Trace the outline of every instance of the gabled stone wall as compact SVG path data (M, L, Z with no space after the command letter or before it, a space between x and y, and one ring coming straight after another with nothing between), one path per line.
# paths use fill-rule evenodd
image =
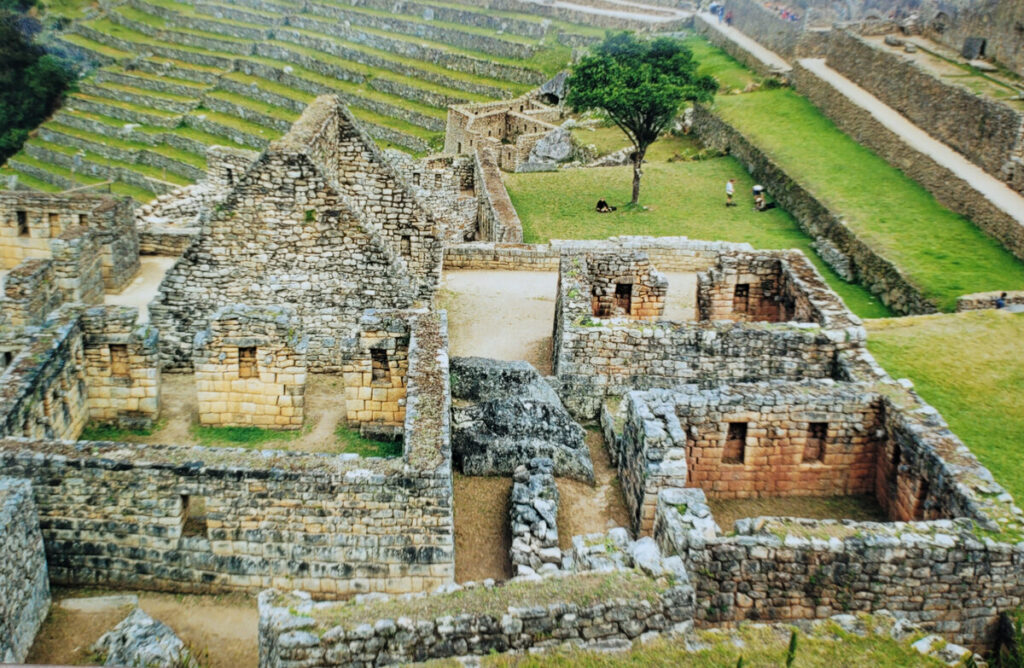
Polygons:
M730 320L746 322L786 322L790 321L823 323L823 318L815 307L796 274L807 261L793 253L789 256L777 253L770 257L751 253L720 257L718 264L707 271L698 274L697 300L699 320Z
M0 477L0 663L22 663L27 657L37 633L47 615L51 598L44 547L31 487L27 481Z
M63 302L68 303L95 304L102 303L104 298L104 283L102 271L102 249L97 235L82 227L73 227L66 230L57 238L51 242L55 282L62 295Z
M385 153L392 166L409 187L410 191L423 203L437 220L441 221L444 231L444 239L447 244L456 244L476 238L477 229L478 197L475 190L475 172L473 159L466 155L433 155L416 161L405 152L388 149Z
M341 372L359 331L358 320L366 309L410 308L416 299L431 295L440 273L441 255L437 224L393 176L386 164L335 98L323 97L313 103L288 135L272 143L241 179L179 262L169 270L150 309L151 321L161 332L161 355L166 369L190 369L192 339L219 307L234 303L258 306L287 306L293 308L310 340L307 354L310 372Z
M655 269L645 253L637 251L620 251L582 255L582 272L590 282L591 310L595 318L624 318L632 320L656 320L663 314L668 286L668 282L664 275Z

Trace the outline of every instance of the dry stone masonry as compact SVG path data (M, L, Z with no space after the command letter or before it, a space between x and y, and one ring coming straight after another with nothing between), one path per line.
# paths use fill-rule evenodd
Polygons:
M50 603L50 588L43 539L29 481L0 477L0 663L19 663L25 660L37 632L47 615Z
M206 426L252 426L274 429L300 429L303 422L307 363L305 354L308 342L301 329L301 324L289 309L234 306L222 308L212 316L209 328L196 335L193 356L198 404L198 424Z
M553 473L554 465L550 459L537 458L517 467L513 475L513 485L510 498L509 519L512 534L511 559L517 578L552 572L558 569L562 561L562 553L558 545L557 521L559 502L559 494Z

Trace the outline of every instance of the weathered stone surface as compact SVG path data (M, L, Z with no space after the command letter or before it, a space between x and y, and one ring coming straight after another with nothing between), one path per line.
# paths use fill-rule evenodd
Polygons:
M10 478L0 478L0 663L19 663L24 661L47 614L51 600L47 566L36 507L33 501L31 484L27 481Z
M526 162L530 164L558 163L566 160L572 155L573 147L573 141L572 136L568 128L563 126L550 131L542 136L532 148Z
M118 624L115 628L101 636L91 649L105 655L104 666L138 666L148 668L190 668L197 667L198 663L192 659L182 640L165 624L154 619L137 607L129 616Z
M454 406L452 420L453 462L467 475L510 475L518 466L540 456L553 460L555 475L588 481L593 480L593 466L584 440L584 431L565 410L553 391L530 364L523 362L502 362L477 358L454 358L452 365Z
M509 517L512 538L511 553L511 563L517 570L516 575L524 575L542 571L543 567L553 565L557 568L562 561L562 554L558 546L557 522L559 502L559 494L553 474L555 464L548 458L536 458L516 468L513 477L514 482L510 498Z

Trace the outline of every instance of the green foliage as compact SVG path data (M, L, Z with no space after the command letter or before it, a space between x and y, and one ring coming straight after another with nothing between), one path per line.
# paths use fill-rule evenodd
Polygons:
M798 644L798 636L795 629L791 633L789 645L788 645L785 663L786 668L792 668L796 655Z
M47 55L43 49L31 43L25 36L24 23L29 20L7 11L13 6L22 6L28 0L0 0L3 8L0 12L0 162L18 151L28 136L28 132L48 116L58 104L63 94L74 80L74 75L67 63L52 55Z
M138 437L143 437L150 436L158 427L143 428L141 429L129 429L118 427L112 424L102 424L90 422L81 433L79 440L92 441L106 441L129 442Z
M301 434L301 430L273 430L256 427L212 427L195 425L191 429L192 434L202 445L215 446L234 446L247 448L258 449L265 444L275 444L293 440Z
M609 33L604 41L595 47L592 54L583 58L575 67L567 83L569 90L566 103L577 112L599 110L618 126L635 146L633 203L638 202L640 167L647 149L673 121L684 101L710 101L719 85L712 76L698 74L698 64L689 48L680 41L668 38L640 41L628 32Z
M361 435L359 431L342 422L337 426L335 433L341 446L341 452L357 454L363 457L374 457L393 458L402 456L404 449L402 440L378 440L367 438Z

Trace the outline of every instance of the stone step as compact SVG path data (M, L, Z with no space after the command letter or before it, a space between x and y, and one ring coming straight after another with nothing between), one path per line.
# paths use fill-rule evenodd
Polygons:
M22 152L8 159L8 166L18 172L48 183L60 190L64 190L102 183L108 179L94 177L87 174L71 174L69 169L50 163L43 163ZM114 183L107 186L103 186L94 192L110 192L118 195L132 197L140 203L148 201L154 197L154 193L150 190L123 183Z
M64 49L77 59L95 63L102 66L107 66L127 61L133 58L134 54L129 51L119 49L92 39L84 35L70 32L63 32L56 35L54 39L57 46Z
M105 45L135 53L144 57L162 57L193 64L228 70L232 68L235 56L196 47L187 47L153 38L150 38L104 19L98 19L93 21L73 23L70 29L75 33Z
M266 38L265 31L260 29L260 33L244 39L237 39L221 33L204 31L173 26L175 19L162 19L122 5L107 13L107 18L112 22L146 36L184 46L240 56L251 54L253 42ZM205 27L224 25L211 18ZM151 22L172 24L170 27L162 27Z
M184 121L187 126L201 131L226 137L236 144L259 150L264 149L271 141L280 137L283 133L270 127L266 127L245 121L234 116L211 110L196 110L184 117Z
M300 113L283 107L279 107L222 90L217 90L207 93L202 99L202 108L226 114L259 126L275 129L281 133L286 133L290 128L293 122L299 117Z
M43 163L60 166L68 170L75 168L75 173L86 175L102 180L108 179L125 183L161 194L190 183L194 180L182 177L167 170L112 159L52 143L36 138L24 143L23 152ZM77 154L80 165L75 165Z

